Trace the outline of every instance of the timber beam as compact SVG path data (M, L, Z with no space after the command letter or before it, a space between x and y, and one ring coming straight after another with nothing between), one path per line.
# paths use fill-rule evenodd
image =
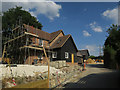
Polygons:
M13 31L19 28L21 26L18 26L11 31Z
M24 48L28 48L40 50L44 50L41 48L36 47L28 46L24 45L26 46L20 47L20 49Z
M38 35L26 32L25 33L25 34L33 36L39 38L39 36Z
M9 40L3 44L6 44L13 41L22 37L26 35L29 35L39 38L39 36L31 33L25 32L23 32L25 33L13 39Z
M43 51L43 47L40 48L31 46L26 46L26 45L22 47L20 47L20 49L27 48L39 50ZM52 52L54 51L45 50L48 52Z
M6 44L13 41L22 37L26 35L24 34L22 35L21 35L13 39L9 40L3 44Z

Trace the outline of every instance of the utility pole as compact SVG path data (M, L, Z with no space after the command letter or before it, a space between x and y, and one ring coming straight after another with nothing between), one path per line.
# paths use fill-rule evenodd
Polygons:
M102 55L101 50L101 45L99 45L99 52L100 60Z

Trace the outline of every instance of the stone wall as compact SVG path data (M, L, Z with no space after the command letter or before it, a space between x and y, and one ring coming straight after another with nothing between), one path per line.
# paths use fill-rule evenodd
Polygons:
M64 60L58 60L56 61L52 61L50 62L50 66L57 68L61 68L66 66L66 61Z

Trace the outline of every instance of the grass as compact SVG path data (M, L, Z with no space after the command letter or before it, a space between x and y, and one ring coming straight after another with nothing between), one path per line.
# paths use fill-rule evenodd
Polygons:
M44 79L44 80L48 78L44 76L43 78L41 75L35 75L35 76L25 76L24 74L23 77L20 77L20 76L16 76L14 78L15 79L15 82L17 86L21 85L22 84L23 85L23 84L28 84L29 85L29 83L31 83L31 82L36 82L36 81L39 81L39 82ZM6 78L5 77L2 79L2 86L3 88L7 88L9 86L9 84L13 84L12 79L11 77ZM44 84L43 84L43 86L40 87L44 87ZM33 88L35 85L33 85ZM25 88L22 86L23 88ZM9 82L7 83L7 82ZM8 84L8 83L10 83ZM32 86L30 85L30 86ZM45 87L47 87L45 86ZM43 82L44 83L44 82ZM34 83L33 83L34 84ZM41 84L40 85L41 85Z
M48 86L48 79L44 79L46 80L42 80L31 82L25 84L21 84L11 88L47 88Z

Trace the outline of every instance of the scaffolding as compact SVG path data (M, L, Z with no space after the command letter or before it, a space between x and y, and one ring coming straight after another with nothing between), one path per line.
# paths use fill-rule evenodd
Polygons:
M53 52L49 50L49 45L47 49L46 46L42 45L44 46L38 46L40 45L36 46L34 44L30 44L32 43L31 37L32 39L33 37L39 39L41 38L36 34L38 33L34 34L28 32L28 28L26 29L23 28L23 24L22 26L19 26L12 30L12 32L11 37L9 34L8 38L9 38L4 44L4 48L2 56L2 60L4 60L5 54L6 52L11 53L8 51L12 48L11 47L14 49L17 49L12 51L14 51L13 54L15 53L19 53L18 59L20 60L21 58L22 53L20 52L24 51L24 56L25 54L24 59L24 65L26 61L25 60L27 59L27 55L29 56L29 60L28 60L30 65L31 61L31 59L30 54L31 56L30 49L33 49L34 51L34 56L36 56L36 55L39 50L44 52L45 57L46 57L47 57L45 53L46 52ZM47 62L47 59L45 58L46 60ZM20 61L17 62L20 63Z
M50 55L47 55L46 50L47 52L51 52L50 50L45 48L45 45L37 47L29 44L32 43L31 38L34 37L40 39L38 35L37 34L33 34L28 32L28 27L27 30L24 30L23 25L21 26L19 26L13 29L11 35L9 35L7 36L8 40L4 43L4 47L2 55L2 59L4 62L5 58L8 58L8 55L7 54L11 53L11 52L10 53L11 49L13 49L15 50L12 50L13 52L13 54L15 54L19 53L19 55L15 55L14 56L18 56L18 59L17 63L21 63L21 61L18 61L21 60L21 55L25 54L23 55L25 55L24 60L24 64L26 64L27 54L29 59L28 61L30 65L31 63L31 59L30 55L31 57L30 49L32 49L35 51L33 52L35 57L34 58L36 57L36 52L39 51L43 51L43 52L45 56L46 62L47 60L48 68L48 88L49 86L49 71L50 73L49 68L50 58L48 56ZM9 67L12 62L11 63L10 58L8 62L7 62L9 65ZM23 53L21 52L24 51ZM12 57L14 58L16 57Z

